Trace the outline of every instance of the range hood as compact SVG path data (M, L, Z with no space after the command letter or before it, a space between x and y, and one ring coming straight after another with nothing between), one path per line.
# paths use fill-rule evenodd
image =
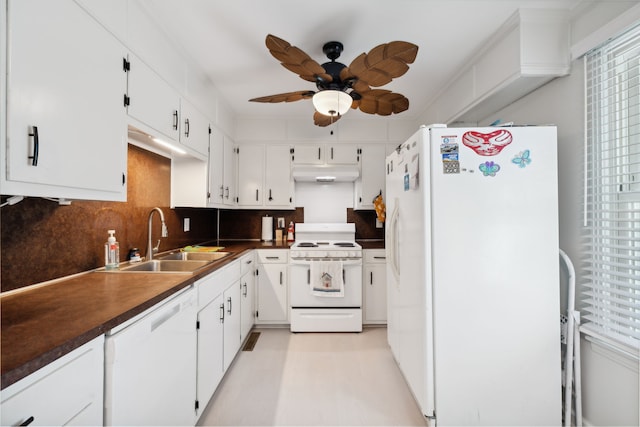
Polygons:
M314 166L310 165L304 166L294 166L292 170L292 174L295 181L302 182L317 182L321 183L332 182L354 182L359 176L359 170L357 166L319 165Z

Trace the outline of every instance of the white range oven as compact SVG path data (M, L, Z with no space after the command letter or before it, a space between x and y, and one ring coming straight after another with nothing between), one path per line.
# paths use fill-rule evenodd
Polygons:
M291 332L362 332L362 247L355 242L355 223L298 223L296 227L295 241L290 250L290 282Z

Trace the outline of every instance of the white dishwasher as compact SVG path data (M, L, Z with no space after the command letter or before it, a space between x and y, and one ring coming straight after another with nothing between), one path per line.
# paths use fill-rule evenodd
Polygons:
M105 425L194 425L196 418L195 405L196 399L197 295L192 286L155 306L142 314L107 333L105 345Z

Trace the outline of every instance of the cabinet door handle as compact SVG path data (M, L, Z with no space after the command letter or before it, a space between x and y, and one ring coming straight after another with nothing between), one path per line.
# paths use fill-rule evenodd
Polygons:
M335 159L334 158L334 149L335 148L331 147L331 160Z
M243 293L244 298L245 296L246 298L248 294L247 289L247 285L245 282L243 285L244 292Z
M224 323L225 314L224 305L225 304L220 304L219 309L220 307L220 318L219 316L220 323Z
M250 264L254 261L252 260L248 260L247 259L246 264Z
M229 199L229 189L228 185L225 189L225 198L228 199Z
M373 272L370 272L370 285L373 285Z
M174 130L178 130L178 111L176 110L174 110L173 115L173 126L172 126Z
M222 200L224 197L224 187L222 184L220 187L220 192L219 196Z
M271 260L279 260L279 256L266 256L266 259Z
M32 126L33 131L28 135L33 137L33 142L34 140L33 147L34 147L33 152L33 156L29 156L28 158L31 159L31 165L33 166L37 166L38 162L39 150L39 139L38 130L37 126Z
M188 139L189 136L190 130L190 122L188 118L185 121L185 135Z
M280 277L280 285L283 285L283 273L282 271L279 273Z
M273 200L272 195L272 191L273 190L269 189L269 196L268 200L271 201Z
M259 189L256 189L256 201L260 200L259 199Z
M307 269L307 284L310 284L310 269L311 268Z
M342 272L343 283L346 285L346 282L345 271L343 267Z
M386 258L386 256L374 256L374 259L380 259L385 260Z
M230 316L232 313L232 298L230 297L228 297L227 301L228 303L228 307L229 305L228 311L227 311Z
M18 425L21 426L27 426L31 424L35 419L32 415L25 420L25 421Z
M318 160L322 159L321 158L321 147L319 147L318 150Z

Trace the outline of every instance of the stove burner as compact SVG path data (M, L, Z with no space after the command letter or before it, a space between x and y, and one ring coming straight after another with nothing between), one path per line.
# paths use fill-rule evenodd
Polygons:
M318 245L316 243L310 242L301 242L296 246L301 247L317 247Z
M351 242L337 242L333 245L340 247L355 247L355 244Z

